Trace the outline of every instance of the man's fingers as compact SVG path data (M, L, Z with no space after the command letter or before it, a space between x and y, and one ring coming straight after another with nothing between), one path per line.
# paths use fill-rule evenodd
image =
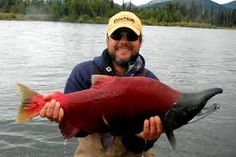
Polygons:
M61 108L60 107L59 113L58 122L60 122L64 115L64 110Z
M161 120L159 116L155 116L154 119L155 117L156 127L156 128L159 133L163 133L164 131Z
M142 135L144 139L148 138L149 136L150 131L150 127L149 123L150 125L149 120L146 119L144 122L143 133Z
M56 103L56 101L55 100L51 100L51 101L48 106L46 113L46 117L51 120L52 120L54 110Z
M150 134L148 138L148 140L154 140L158 139L163 132L163 129L160 117L158 116L154 116L156 117L151 117L150 120Z
M58 102L56 102L53 112L52 119L53 120L57 122L58 122L58 118L60 110L60 103Z
M156 128L157 124L156 119L153 117L151 117L149 121L150 123L150 133L148 139L149 140L153 140L156 138L157 130L157 126Z
M49 104L47 102L42 109L40 111L40 115L43 119L46 115L46 112Z
M60 107L60 103L58 102L56 102L56 103L53 114L52 119L56 122L60 122L64 115L64 110Z
M59 122L60 122L64 115L64 111L60 106L60 102L57 102L57 101L53 99L53 100L50 101L52 102L47 102L43 108L42 108L40 112L40 116L43 118L46 118L52 121Z
M136 135L141 138L146 140L150 140L150 141L158 139L160 136L164 131L163 129L161 120L159 116L154 116L156 117L150 117L149 120L147 118L144 122L143 131L140 133Z

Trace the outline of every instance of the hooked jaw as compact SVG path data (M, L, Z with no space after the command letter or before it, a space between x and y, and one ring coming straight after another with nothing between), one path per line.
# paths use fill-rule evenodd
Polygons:
M174 130L186 124L196 116L204 107L209 99L210 99L217 94L221 93L224 91L220 88L212 88L200 92L198 93L189 93L183 94L180 98L169 110L166 114L164 118L164 124L166 132L167 137L171 144L173 149L175 149L176 141L175 143L175 138L173 133L173 129Z

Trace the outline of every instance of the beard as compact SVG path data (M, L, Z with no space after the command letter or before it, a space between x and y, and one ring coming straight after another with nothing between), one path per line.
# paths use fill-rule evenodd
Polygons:
M131 57L124 59L122 59L116 56L116 54L110 54L110 57L113 62L122 67L127 67L130 61Z

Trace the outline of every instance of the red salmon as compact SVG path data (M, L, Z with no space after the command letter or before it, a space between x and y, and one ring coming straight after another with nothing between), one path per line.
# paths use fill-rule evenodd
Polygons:
M159 81L145 77L114 77L102 75L92 75L92 88L72 93L66 94L58 92L51 98L60 102L61 106L64 110L64 116L59 125L61 132L65 138L69 138L73 137L81 130L91 133L98 132L111 132L115 134L132 133L142 132L144 120L152 116L159 115L161 119L167 136L174 149L175 146L175 139L173 134L173 130L178 128L187 123L202 110L208 100L215 95L222 92L222 89L218 88L209 89L198 93L185 94L170 87ZM16 122L23 123L31 119L39 114L39 112L46 103L43 98L43 96L21 84L18 85L21 95L21 106L20 106Z

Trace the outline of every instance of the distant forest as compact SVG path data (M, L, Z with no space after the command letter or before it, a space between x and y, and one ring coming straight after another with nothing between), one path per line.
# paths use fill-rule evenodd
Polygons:
M236 10L227 10L217 11L213 8L210 10L204 10L193 2L190 8L184 5L177 2L171 3L161 7L151 8L148 7L144 8L133 7L133 5L128 3L121 5L121 6L114 3L113 0L0 0L0 19L4 19L4 14L11 14L13 19L17 17L17 15L21 15L22 19L41 20L65 21L74 22L102 23L106 23L109 18L110 17L119 11L123 10L127 10L135 12L138 16L142 19L143 23L151 25L187 25L192 23L223 27L236 27Z

